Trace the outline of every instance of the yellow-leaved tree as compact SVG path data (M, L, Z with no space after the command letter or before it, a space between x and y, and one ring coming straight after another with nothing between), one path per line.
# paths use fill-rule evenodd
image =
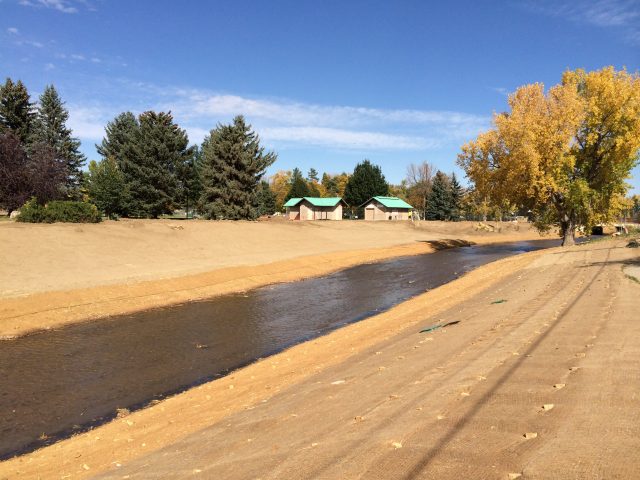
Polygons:
M494 127L462 147L458 162L474 185L477 195L492 204L509 203L532 210L537 227L544 231L559 223L563 245L574 245L576 228L610 220L619 210L628 187L625 181L638 161L640 146L640 77L625 70L617 71L611 66L594 72L579 70L565 72L561 83L545 92L544 86L538 83L521 87L509 97L510 111L494 115Z

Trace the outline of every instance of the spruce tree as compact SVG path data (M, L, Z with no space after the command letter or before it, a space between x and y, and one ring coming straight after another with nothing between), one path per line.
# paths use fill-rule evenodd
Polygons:
M307 180L310 182L317 182L319 181L318 172L314 169L316 168L310 168L307 175Z
M262 180L259 185L257 197L258 211L258 216L268 215L272 215L276 210L276 198L267 181Z
M372 163L367 159L357 165L347 183L344 194L344 200L353 208L357 208L372 197L377 196L385 196L389 194L389 187L379 166L371 164Z
M202 186L201 207L207 219L255 219L258 213L257 194L258 185L267 168L276 161L277 155L272 152L265 153L258 136L245 121L244 116L237 116L230 125L219 124L205 139L202 146Z
M135 132L133 154L130 171L126 176L128 185L134 204L138 210L133 212L140 216L155 218L162 214L167 214L172 212L177 194L178 185L176 172L193 154L193 148L188 148L188 138L186 132L173 122L171 113L147 111L139 116L139 127Z
M177 169L178 190L177 201L185 210L186 217L189 218L189 211L193 212L196 208L200 197L202 193L201 168L202 158L202 151L196 146L194 146L192 155L183 162Z
M118 168L116 161L112 157L107 157L99 162L91 161L89 165L89 172L87 180L87 184L89 196L92 201L98 208L101 211L110 218L116 218L124 213L127 202L128 192L124 177Z
M116 117L113 121L109 122L105 128L105 136L100 144L96 146L97 151L104 159L111 158L115 160L119 170L123 174L128 190L137 177L138 169L138 163L135 152L136 148L136 142L138 138L139 123L135 116L130 112L123 112ZM123 207L122 215L127 215L131 212L142 212L142 207L140 201L132 196L128 196Z
M80 141L72 136L72 132L66 125L69 115L59 95L54 87L51 85L46 87L39 100L39 104L33 126L33 131L31 137L31 144L42 143L53 148L60 159L64 161L67 167L68 177L66 182L67 194L73 198L78 198L82 179L82 167L86 159L84 155L79 151Z
M446 175L440 171L438 171L433 179L433 182L430 194L428 199L426 211L426 218L429 220L448 220L451 216L451 195L449 181Z
M296 198L309 197L314 196L308 184L299 172L300 171L296 168L293 173L291 186L285 198L284 202L285 202L292 198ZM298 170L298 174L296 174L296 170Z
M24 145L29 144L34 116L34 109L27 90L23 83L19 79L16 84L8 77L4 84L0 86L0 133L6 133L8 130L13 131Z
M450 215L453 220L457 221L460 217L462 209L462 200L464 192L463 188L457 180L455 173L452 173L450 180Z

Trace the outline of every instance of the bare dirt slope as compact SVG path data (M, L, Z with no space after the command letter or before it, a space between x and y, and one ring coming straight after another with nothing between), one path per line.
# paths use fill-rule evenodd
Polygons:
M22 296L39 292L65 290L103 285L130 283L153 279L170 278L228 267L265 264L300 257L336 252L388 247L442 238L470 238L494 241L541 237L527 224L521 224L516 232L511 224L505 223L503 233L477 233L472 222L424 222L417 228L410 222L291 222L283 221L263 222L136 220L121 220L92 224L54 224L50 225L3 222L0 227L0 298Z
M638 313L640 287L622 276L619 262L628 256L629 251L604 244L547 255L490 290L433 318L424 318L424 325L439 321L461 320L460 324L432 334L417 334L414 327L284 391L263 405L228 417L117 472L117 478L186 477L198 470L210 478L508 478L509 473L522 474L524 478L634 478L640 463L640 320ZM506 303L492 304L497 299L507 299Z
M636 478L640 457L640 323L638 319L640 285L622 274L622 265L639 257L622 243L602 242L589 245L528 254L494 263L370 319L292 349L88 433L0 464L0 478L191 478L293 478L374 478L515 478ZM417 333L424 326L455 320L461 323L429 333Z
M14 337L45 328L54 328L65 324L174 304L257 287L270 283L285 282L328 273L357 264L398 256L428 253L443 246L442 241L458 244L460 239L480 243L534 239L541 238L529 225L503 224L501 232L476 232L474 223L429 222L416 226L409 222L226 222L126 221L93 225L56 224L52 225L33 225L10 223L0 224L0 241L3 247L0 257L0 340Z

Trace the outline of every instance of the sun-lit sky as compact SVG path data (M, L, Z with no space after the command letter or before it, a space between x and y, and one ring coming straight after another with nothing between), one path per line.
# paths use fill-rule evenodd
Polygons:
M35 99L47 84L55 84L70 110L70 124L89 159L98 158L93 145L101 140L106 122L122 111L171 110L193 143L200 143L207 132L219 122L228 122L237 114L244 114L260 135L265 145L280 155L270 172L296 167L331 172L349 171L365 157L380 165L389 181L397 183L405 176L407 164L427 160L446 172L458 171L454 164L461 145L490 125L492 112L505 110L507 94L525 83L542 82L549 86L558 82L564 69L595 69L610 65L636 72L640 67L640 0L456 1L299 0L235 1L105 0L0 0L0 76L24 81ZM640 169L636 168L631 182L640 194Z

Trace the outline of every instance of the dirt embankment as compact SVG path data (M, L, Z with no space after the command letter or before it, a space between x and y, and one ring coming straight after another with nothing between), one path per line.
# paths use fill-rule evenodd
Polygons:
M45 328L52 328L70 323L179 303L252 288L270 283L292 281L307 277L325 274L354 265L397 256L426 253L445 246L462 242L484 243L537 239L541 237L528 225L503 224L500 232L475 231L475 223L426 222L418 226L411 223L335 222L229 222L124 220L94 225L55 224L37 225L6 223L0 225L0 243L4 246L0 256L0 338L10 338Z
M637 252L612 241L536 252L496 262L376 316L261 361L220 380L211 382L74 438L0 464L0 478L85 478L101 474L109 478L184 478L199 474L204 478L521 478L634 478L640 458L640 413L636 387L640 374L640 323L636 322L640 285L625 277L620 267L638 259ZM461 323L427 333L418 333L424 326L455 320Z

